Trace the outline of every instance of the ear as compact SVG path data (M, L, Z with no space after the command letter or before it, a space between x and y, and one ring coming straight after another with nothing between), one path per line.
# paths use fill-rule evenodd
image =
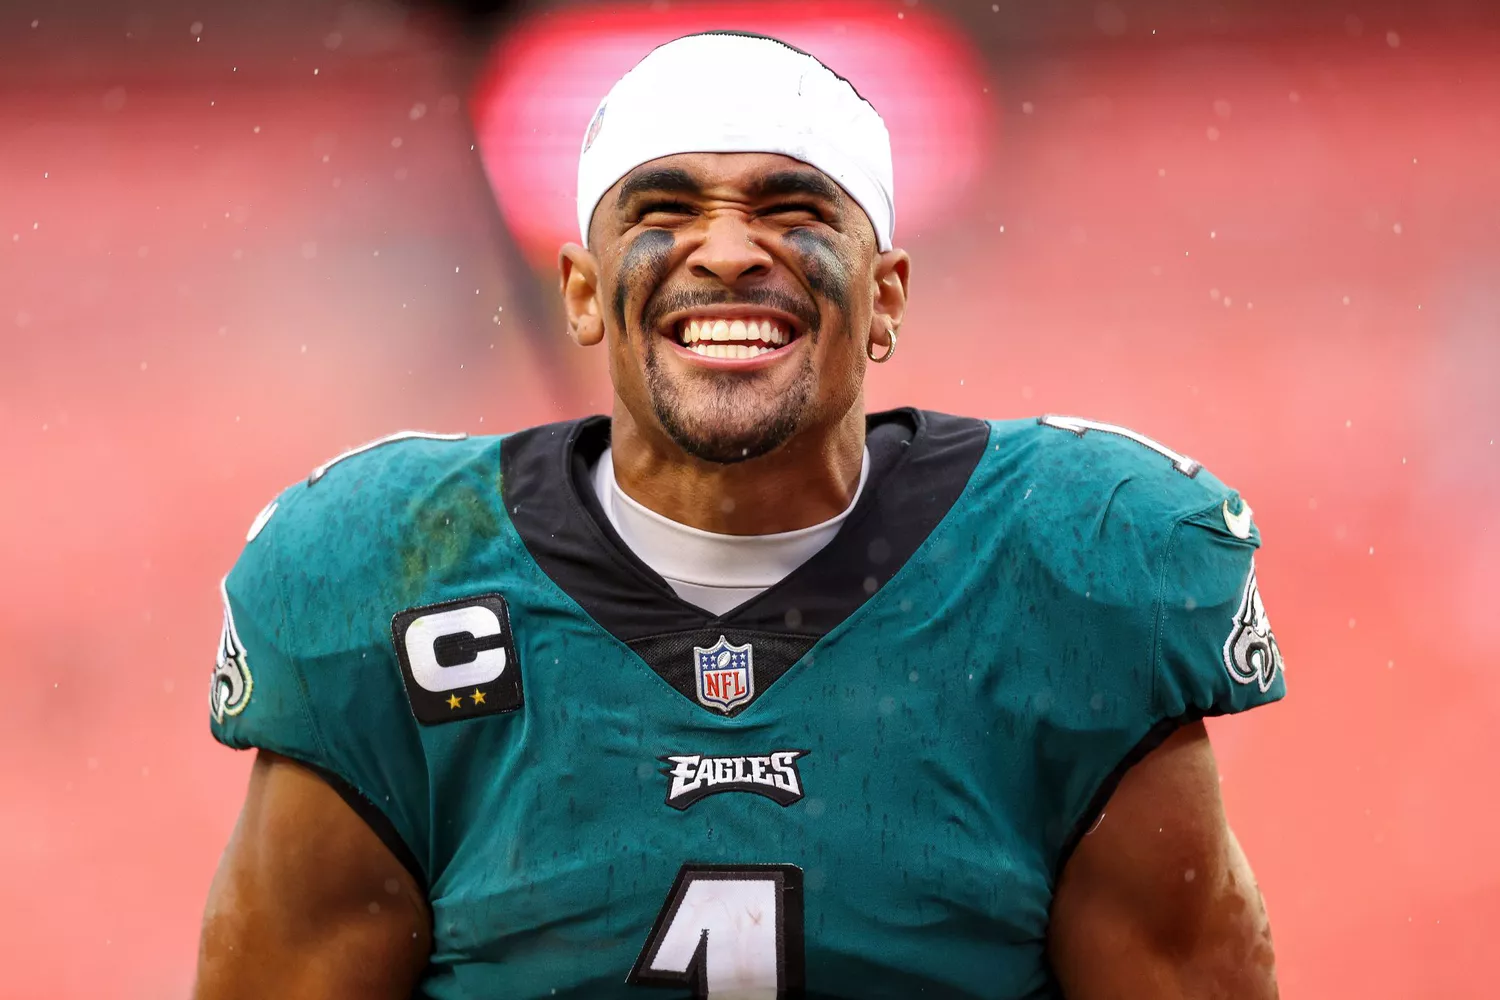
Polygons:
M587 347L600 343L604 336L604 326L598 303L598 264L592 253L576 243L568 243L561 248L559 259L560 290L569 326L569 334L578 345Z
M901 325L905 315L909 284L910 258L905 250L894 249L880 254L876 259L875 272L875 297L872 311L869 338L872 343L878 346L890 346L890 332Z

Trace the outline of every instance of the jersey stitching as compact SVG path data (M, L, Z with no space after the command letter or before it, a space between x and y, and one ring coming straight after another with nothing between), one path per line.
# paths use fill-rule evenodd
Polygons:
M1111 784L1117 787L1120 778L1178 725L1208 714L1186 705L1181 713L1169 713L1161 701L1161 661L1167 579L1180 528L1189 520L1215 508L1220 500L1174 518L1166 540L1162 547L1153 603L1152 620L1148 644L1150 691L1147 717L1150 721L1143 735L1113 770L1098 783L1079 811L1069 808L1071 822L1067 828L1074 833L1061 846L1054 869L1054 880L1059 879L1066 864L1081 837L1080 829L1090 811L1098 811L1091 821L1096 823L1108 801L1101 801L1103 790Z
M726 623L707 626L699 631L708 632L716 630L731 631L749 634L766 634L795 639L809 639L816 640L821 637L813 634L755 628L746 628ZM689 634L681 629L640 636L630 641L644 643ZM624 643L628 648L630 644Z
M898 582L906 573L915 572L912 568L955 516L954 512L962 509L964 502L977 487L980 469L989 453L996 434L996 427L994 421L983 421L986 426L985 449L976 463L962 491L924 539L900 567L875 593L870 595L844 619L826 633L805 653L790 665L776 681L781 683L803 671L808 663L816 659L818 651L852 628L871 612L872 608L899 590ZM770 711L761 708L764 698L758 697L733 719L752 721L757 710ZM887 481L906 464L910 449L906 449L886 474Z
M846 618L823 636L778 678L778 683L801 672L811 659L815 659L819 649L828 645L856 626L883 598L899 591L899 582L904 575L916 571L912 568L934 544L973 492L977 490L981 467L991 452L997 431L996 421L986 420L987 433L984 453L974 467L962 491L919 546L915 549L902 566L872 595L863 602ZM735 718L742 719L750 718L762 702L759 698ZM905 454L887 475L891 475L906 459Z
M810 649L790 665L777 679L778 684L799 672L817 650L839 636L867 614L883 594L893 593L895 583L908 572L944 529L976 487L980 468L995 442L997 423L986 419L985 454L980 457L963 489L948 510L895 574L874 594L861 603L851 614L821 637ZM615 646L622 649L636 668L643 671L666 689L680 696L680 692L656 671L633 649L597 621L541 568L534 555L525 544L505 504L503 478L504 462L503 453L499 457L496 481L505 525L512 534L517 548L524 554L528 573L579 613L592 629L604 636ZM742 711L719 721L729 724L751 724L765 699L759 696ZM887 479L906 463L907 456L904 452L886 474ZM586 511L577 511L582 516L591 518Z
M306 681L302 669L289 648L285 657L294 674L297 689L299 710L313 739L316 749L323 758L331 760L327 745L311 711ZM277 535L267 538L273 580L275 585L278 609L282 633L289 639L295 638L292 632L289 609L290 605L285 589L285 582L281 569L281 563ZM289 647L295 644L288 642Z
M1151 694L1149 708L1151 714L1154 718L1160 711L1160 669L1167 577L1179 530L1186 517L1195 516L1191 514L1174 520L1162 551L1155 594L1153 600L1152 625L1150 643Z
M661 596L700 613L706 613L677 594L661 574L648 565L625 544L623 552L611 542L608 531L595 520L577 489L572 487L572 466L574 449L585 421L579 421L570 426L562 451L562 468L559 475L565 477L564 495L571 509L573 518L585 526L592 534L600 549L609 559L623 566L645 584L657 590ZM518 529L516 534L526 548ZM538 563L537 570L547 575ZM502 489L502 506L504 494Z
M504 438L500 447L497 452L496 488L505 527L511 534L514 549L523 554L527 573L555 596L560 597L565 604L577 610L579 616L591 629L607 638L611 644L620 649L642 669L659 683L675 694L680 693L658 674L627 644L612 633L599 622L543 570L526 544L512 518L511 513L505 502L504 479Z
M526 572L566 605L575 609L580 617L593 631L603 636L614 646L621 650L635 665L681 700L681 693L659 674L633 649L601 624L569 594L558 585L540 566L522 539L519 531L511 520L509 511L504 509L503 501L501 505L507 528L513 535L515 547L525 556ZM722 721L734 722L739 716Z
M1159 704L1162 648L1162 637L1164 626L1167 579L1180 530L1190 521L1214 511L1224 502L1224 498L1217 498L1211 502L1182 514L1175 518L1162 553L1162 559L1154 603L1151 653L1152 679L1152 694L1151 709L1154 716L1166 707ZM1241 544L1253 544L1246 540L1234 539Z
M343 767L337 765L312 711L304 673L296 658L289 652L284 656L295 677L298 697L298 707L312 737L319 760L303 762L325 769L341 778L373 807L381 811L393 831L405 844L407 849L420 865L425 863L423 875L427 877L423 888L430 892L430 857L417 851L389 813L379 807L370 792ZM276 543L276 536L272 535L265 540L269 543L269 554L283 634L291 638L290 603L285 592L285 579L280 568L279 548ZM286 753L282 755L300 760L302 755L295 753Z

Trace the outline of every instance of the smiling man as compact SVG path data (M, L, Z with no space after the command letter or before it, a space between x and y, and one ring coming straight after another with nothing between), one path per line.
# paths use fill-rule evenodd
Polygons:
M606 351L616 395L612 414L490 438L404 433L336 458L263 511L224 587L225 623L210 696L214 736L233 747L260 748L245 806L209 896L196 993L203 1000L242 998L972 997L1089 1000L1266 1000L1277 992L1267 917L1250 869L1226 822L1203 720L1282 697L1281 657L1257 589L1252 556L1260 541L1248 505L1194 461L1123 427L1070 417L989 421L911 409L864 413L865 368L894 357L908 292L909 257L895 246L890 140L876 110L814 57L768 38L717 32L658 47L614 87L587 131L578 172L581 243L561 250L561 290L573 338Z

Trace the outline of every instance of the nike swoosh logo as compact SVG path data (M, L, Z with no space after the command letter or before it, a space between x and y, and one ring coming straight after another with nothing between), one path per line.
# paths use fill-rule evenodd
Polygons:
M1232 513L1229 506L1229 501L1225 500L1222 505L1223 516L1227 529L1236 537L1242 539L1249 539L1251 533L1252 517L1253 512L1248 504L1241 500L1241 509L1238 514Z

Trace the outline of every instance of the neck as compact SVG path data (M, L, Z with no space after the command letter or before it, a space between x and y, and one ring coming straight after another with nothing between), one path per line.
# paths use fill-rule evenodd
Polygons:
M846 510L857 490L863 459L865 427L862 397L834 424L803 430L775 451L755 459L727 465L703 461L686 453L654 424L643 427L617 399L612 423L611 442L616 480L628 496L666 518L703 530L734 535L760 535L796 530L823 522Z

